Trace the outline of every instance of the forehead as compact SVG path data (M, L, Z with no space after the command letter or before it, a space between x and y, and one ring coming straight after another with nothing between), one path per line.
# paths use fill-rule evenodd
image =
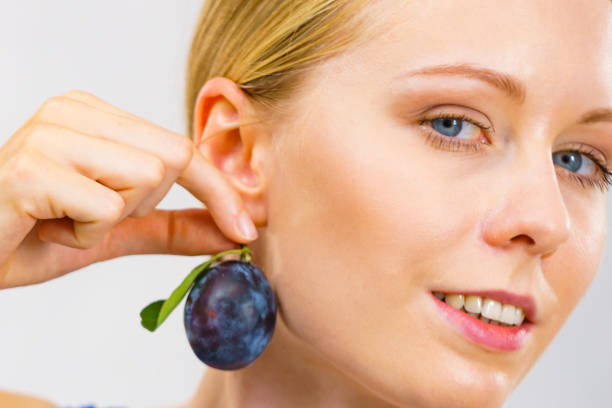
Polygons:
M426 48L447 49L460 46L464 49L471 46L489 54L505 54L509 51L522 52L514 58L520 58L527 50L545 52L542 58L562 50L576 58L581 56L606 57L608 62L612 62L612 0L516 0L498 1L466 0L378 0L370 5L364 15L374 27L380 28L376 47L400 45L416 50Z
M366 40L344 54L325 63L321 68L328 71L317 77L345 81L353 85L367 77L367 85L382 81L388 86L394 86L391 82L402 73L422 66L455 63L470 63L508 73L521 79L530 85L530 92L558 92L557 97L581 94L605 105L612 105L612 0L518 0L498 1L466 0L378 0L369 4L363 15L369 21L364 25L370 35Z

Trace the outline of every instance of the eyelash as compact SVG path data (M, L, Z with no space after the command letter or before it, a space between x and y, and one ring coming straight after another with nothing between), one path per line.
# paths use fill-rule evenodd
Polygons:
M598 187L605 194L612 185L612 171L608 170L605 166L592 152L592 150L568 150L563 151L577 152L584 155L594 162L600 171L601 176L596 179L589 177L579 176L572 172L566 169L562 169L571 179L586 188L585 183L592 188ZM463 139L455 139L449 136L441 135L432 128L428 133L426 140L430 145L438 149L450 151L461 151L470 150L473 152L479 152L483 146L481 142L464 142ZM423 123L432 121L436 119L458 119L466 121L478 127L483 130L487 139L491 134L491 126L487 126L463 114L451 113L440 113L433 116L422 118L418 125L423 125Z

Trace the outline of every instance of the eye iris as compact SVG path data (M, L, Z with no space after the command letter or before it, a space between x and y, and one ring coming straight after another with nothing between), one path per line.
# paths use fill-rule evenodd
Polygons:
M568 165L571 167L567 168L571 171L576 171L581 168L582 160L581 155L576 152L567 151L563 152L558 152L558 155L556 154L553 155L553 163L561 165Z
M432 124L435 130L445 135L450 136L455 136L461 131L462 127L461 123L462 121L455 118L437 118L432 120ZM449 132L450 127L450 132L455 134L448 134L445 132ZM442 127L437 126L442 123Z

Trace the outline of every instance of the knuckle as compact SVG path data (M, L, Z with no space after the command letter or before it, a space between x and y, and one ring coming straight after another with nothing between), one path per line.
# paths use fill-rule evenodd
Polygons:
M191 140L183 136L180 136L177 142L177 151L173 160L174 167L181 170L187 167L192 158L193 152L193 144Z
M8 171L5 173L8 177L8 183L14 182L15 183L21 183L33 180L36 167L34 162L29 152L21 151L6 162Z
M30 148L35 148L39 147L42 141L49 133L53 131L56 127L48 123L35 121L30 124L25 132L24 132L22 140L22 147L27 149Z
M30 137L34 135L45 134L55 127L55 126L49 123L47 123L39 121L33 121L28 127L28 129L26 133L26 136Z
M90 96L91 95L87 92L81 90L75 89L71 89L63 94L62 96L69 98L76 98L74 99L82 98L86 98Z
M37 117L44 117L53 116L55 112L57 112L66 102L66 98L62 96L54 96L45 100L40 107L37 113Z
M0 189L8 196L22 213L26 212L23 207L26 200L27 194L22 186L36 184L36 179L40 177L40 165L37 165L37 160L28 152L21 151L9 159L6 164L0 172Z
M106 213L104 216L105 219L111 221L111 222L120 218L123 212L126 205L125 201L120 194L116 193L110 195L105 204Z
M160 184L164 180L166 172L166 169L163 161L153 156L151 163L147 168L148 169L146 173L145 182L148 186L154 187Z

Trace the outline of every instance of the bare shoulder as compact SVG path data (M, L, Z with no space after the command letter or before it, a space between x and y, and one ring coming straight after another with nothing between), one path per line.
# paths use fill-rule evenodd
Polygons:
M0 391L0 407L25 408L58 408L57 405L49 401L36 397L23 394L4 392L6 391Z

